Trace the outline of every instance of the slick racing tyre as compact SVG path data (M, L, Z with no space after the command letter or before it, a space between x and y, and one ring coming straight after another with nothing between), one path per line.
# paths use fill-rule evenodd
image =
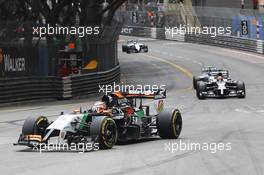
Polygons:
M196 95L198 99L201 99L199 100L205 99L205 96L201 93L206 91L206 84L204 82L198 81L197 84L196 91Z
M237 88L238 90L242 90L242 94L241 94L237 97L241 98L245 98L246 96L245 83L240 81L238 82L237 83Z
M170 110L166 109L160 113L157 118L157 129L159 134L162 139L177 139L179 136L181 132L182 128L182 119L180 111L178 109Z
M90 126L90 132L91 136L95 136L96 137L99 144L100 149L111 149L116 143L118 134L117 127L115 122L112 118L105 116L94 116L92 122Z
M196 89L197 87L197 82L200 80L198 78L194 76L193 79L193 88Z
M45 135L46 128L49 126L49 122L47 118L42 116L38 117L28 117L25 121L23 125L22 132L23 135L41 135L42 137L42 139Z
M127 52L127 50L128 50L126 46L123 45L122 48L122 52Z

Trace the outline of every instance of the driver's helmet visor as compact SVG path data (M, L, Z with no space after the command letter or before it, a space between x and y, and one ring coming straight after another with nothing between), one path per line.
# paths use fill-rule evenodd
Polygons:
M218 76L217 79L219 81L223 81L223 76Z

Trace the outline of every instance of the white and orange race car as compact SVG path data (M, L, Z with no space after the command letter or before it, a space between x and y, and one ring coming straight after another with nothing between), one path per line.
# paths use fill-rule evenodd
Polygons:
M141 93L133 91L134 92L116 92L103 96L100 102L96 102L93 107L85 111L76 111L71 114L61 114L55 121L49 122L47 117L42 116L38 117L30 117L25 120L18 142L14 145L23 145L31 147L34 147L38 144L44 143L48 144L50 139L56 137L57 144L66 144L92 142L97 144L100 149L111 149L117 142L122 143L133 140L136 140L158 136L165 139L177 139L181 133L182 125L182 119L180 111L177 109L164 109L164 101L166 97L166 92L164 91ZM150 106L143 104L144 99L150 99L154 100L155 104L156 113L151 115L150 112Z

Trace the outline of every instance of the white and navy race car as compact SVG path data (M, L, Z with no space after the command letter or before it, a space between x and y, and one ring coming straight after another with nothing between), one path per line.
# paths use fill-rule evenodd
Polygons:
M198 81L196 85L196 94L198 99L204 99L208 97L221 97L219 98L228 97L232 97L245 98L246 96L245 83L241 81L238 81L232 80L229 78L225 78L221 72L219 72L217 76L213 77L212 75L207 81Z
M148 52L148 46L142 43L140 43L136 40L128 40L126 45L122 45L122 51L128 53L135 53L146 52L144 53Z

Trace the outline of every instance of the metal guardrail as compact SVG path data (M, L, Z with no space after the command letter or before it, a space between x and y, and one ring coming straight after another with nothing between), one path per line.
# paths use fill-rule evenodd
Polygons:
M172 40L186 42L203 44L216 46L229 48L241 50L251 52L257 53L264 54L264 41L262 40L258 40L229 36L219 35L215 37L213 37L209 35L205 35L199 34L201 35L189 34L175 34L173 35L164 29L162 28L151 28L143 27L127 26L123 28L127 29L129 30L121 30L124 31L129 31L127 32L120 33L123 35L134 36L152 38L166 40Z
M120 67L119 65L114 68L108 71L88 74L82 75L77 75L69 77L60 78L56 77L32 77L10 78L0 78L0 104L10 103L9 104L20 102L36 100L53 99L69 99L87 95L94 94L99 92L99 85L106 85L113 84L114 82L118 83L120 79Z
M227 36L220 36L212 37L209 35L200 35L186 34L185 37L185 41L187 42L203 44L216 46L228 48L241 50L251 52L263 54L264 52L263 48L264 44L264 42L260 40L257 40L242 38Z
M65 88L64 91L63 98L72 98L94 94L99 93L99 85L103 86L104 85L110 85L114 83L114 82L118 83L120 79L120 67L118 64L118 66L108 71L103 72L99 72L90 74L74 76L70 77L67 81L65 79L63 87Z
M0 81L0 103L8 103L25 101L41 99L57 99L61 98L62 90L62 86L61 79L56 77L22 77L20 78L1 78Z
M158 28L140 27L131 26L128 26L124 27L121 33L123 35L132 36L143 37L157 39L161 39L161 40L165 39L169 40L180 41L184 42L185 40L185 35L183 34L177 34L173 35L173 36L168 34L164 28Z

